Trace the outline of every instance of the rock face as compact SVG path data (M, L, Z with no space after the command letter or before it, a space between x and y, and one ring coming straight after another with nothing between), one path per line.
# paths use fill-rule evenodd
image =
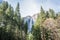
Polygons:
M27 21L28 27L28 32L31 32L32 26L34 23L34 22L31 16L26 16L28 17L24 17L24 23L26 23Z
M34 14L32 17L34 21L35 22L39 14Z
M52 39L55 40L60 40L59 33L57 28L57 24L55 20L51 18L47 18L49 19L45 20L44 24L44 28L51 31L51 35L50 33Z
M27 21L28 27L28 32L31 32L32 26L36 20L38 15L39 14L35 14L32 16L27 16L22 19L24 19L24 23L26 23Z

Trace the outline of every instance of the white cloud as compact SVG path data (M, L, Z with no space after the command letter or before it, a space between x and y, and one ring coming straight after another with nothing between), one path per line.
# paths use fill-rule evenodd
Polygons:
M39 12L40 11L40 7L42 4L42 7L46 10L48 10L50 8L54 9L55 11L59 11L60 10L60 6L55 4L59 3L58 2L58 0L5 0L3 1L8 1L9 3L10 4L15 8L18 1L20 4L20 12L22 16L23 17L28 15L32 15Z
M4 0L2 1L6 1L8 0Z
M29 15L31 16L36 13L38 13L39 9L34 0L21 0L19 1L20 3L20 10L22 17ZM8 1L9 5L10 4L15 8L17 3L16 0L11 1L13 0L5 0L3 1ZM17 0L17 1L18 1L18 0Z
M49 10L49 8L50 8L56 11L57 13L60 9L59 1L57 0L52 0L54 1L50 0L45 1L47 2L42 3L42 5L45 10Z
M38 13L39 9L34 0L25 0L25 1L21 3L21 12L23 17L29 15L33 16L31 15Z

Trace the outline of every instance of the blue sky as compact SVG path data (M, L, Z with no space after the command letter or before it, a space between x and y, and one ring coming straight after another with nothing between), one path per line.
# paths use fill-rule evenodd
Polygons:
M22 17L28 16L28 15L32 16L32 15L37 13L40 12L40 8L41 6L45 9L43 10L48 10L49 8L53 9L57 12L60 11L60 0L5 0L3 1L8 1L9 3L10 4L15 8L18 1L20 4L20 12Z
M2 1L3 0L0 0L0 4Z

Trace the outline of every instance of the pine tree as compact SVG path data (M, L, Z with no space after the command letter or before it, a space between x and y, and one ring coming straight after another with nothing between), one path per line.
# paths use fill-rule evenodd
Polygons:
M3 11L7 11L6 10L8 7L8 2L3 1L1 6L2 6Z
M28 28L27 21L24 26L25 35L26 33L27 35Z
M55 18L55 13L53 9L49 9L49 17L51 18Z
M40 25L41 26L45 19L45 17L46 15L44 10L41 6L41 10L38 16L36 21L36 25Z
M15 18L17 22L18 26L17 24L18 27L17 28L21 31L19 32L21 39L22 40L22 29L21 24L22 20L21 22L21 16L20 11L19 4L18 2L15 10ZM18 33L18 30L17 31Z
M49 13L50 12L46 11L46 18L49 18Z
M44 9L41 7L41 10L37 18L36 22L34 26L33 36L36 36L34 37L35 39L33 40L42 40L41 36L42 28L43 28L42 25L45 19L46 19L45 15L46 16ZM39 35L39 36L38 37L38 35Z
M24 25L24 29L25 37L23 39L27 40L27 37L26 39L28 32L28 26L27 21Z
M18 2L16 9L15 10L15 14L17 14L18 18L18 23L21 24L19 23L21 20L21 16L20 11L19 4Z

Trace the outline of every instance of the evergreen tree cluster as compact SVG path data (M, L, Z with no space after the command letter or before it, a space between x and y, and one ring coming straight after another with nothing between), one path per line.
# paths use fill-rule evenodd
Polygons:
M39 15L38 14L37 19L33 27L32 33L33 35L33 39L36 40L60 40L60 27L59 29L60 25L59 27L60 22L59 24L60 19L59 21L60 18L59 13L60 15L59 11L58 13L54 13L56 12L52 9L49 9L49 11L45 11L41 6L41 9Z
M19 3L17 3L17 6L14 12L14 8L9 4L7 3L9 2L3 1L0 5L0 39L3 40L26 40L26 37L25 39L27 32L27 24L24 24L23 19L24 18L21 18L20 10L19 5ZM23 30L23 28L24 28L24 29ZM24 36L24 34L25 34L25 35Z
M24 24L24 21L22 17L21 16L20 11L19 4L18 2L15 10L14 9L9 3L8 5L8 2L3 1L0 5L0 40L60 40L60 12L56 13L53 9L48 9L50 10L46 11L41 7L40 13L38 14L36 22L35 22L33 26L32 24L32 29L31 33L29 33L27 32L28 28L27 23Z

